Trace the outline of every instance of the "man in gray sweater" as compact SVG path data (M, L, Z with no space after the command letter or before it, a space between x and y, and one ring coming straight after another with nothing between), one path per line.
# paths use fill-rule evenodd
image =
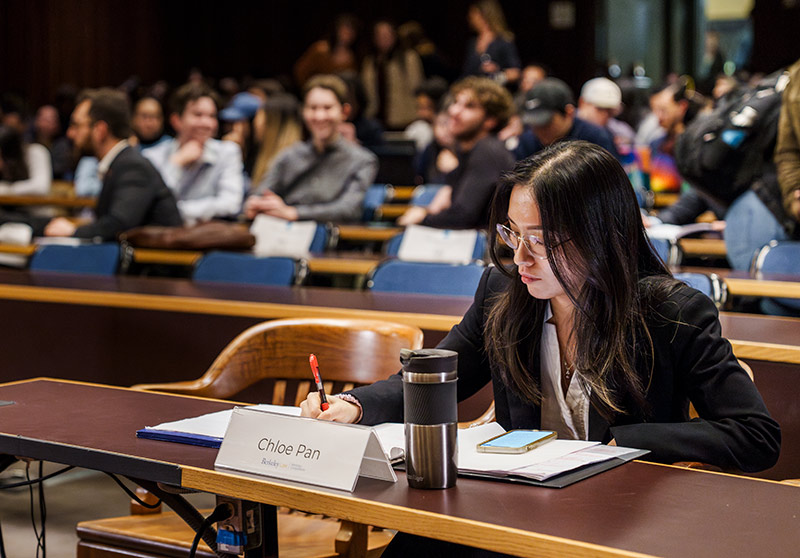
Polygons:
M330 75L320 75L309 80L304 89L303 120L310 134L309 141L296 143L282 151L276 158L267 174L255 189L255 193L248 198L245 205L245 215L251 219L261 213L288 220L353 221L360 220L365 193L374 180L378 169L378 158L369 151L344 139L340 133L340 127L346 120L350 107L347 103L347 87L340 78Z

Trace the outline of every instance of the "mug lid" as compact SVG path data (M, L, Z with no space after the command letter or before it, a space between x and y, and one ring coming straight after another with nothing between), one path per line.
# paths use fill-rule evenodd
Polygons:
M450 372L457 369L458 352L444 349L417 349L419 350L401 349L400 360L403 365L403 370L407 372L420 373L443 373Z

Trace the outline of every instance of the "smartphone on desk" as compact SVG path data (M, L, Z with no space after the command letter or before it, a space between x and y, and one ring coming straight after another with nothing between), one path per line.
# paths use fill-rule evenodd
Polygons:
M552 431L534 430L523 430L512 430L496 436L478 444L477 447L477 452L492 453L519 454L527 452L552 440L556 439L556 433Z

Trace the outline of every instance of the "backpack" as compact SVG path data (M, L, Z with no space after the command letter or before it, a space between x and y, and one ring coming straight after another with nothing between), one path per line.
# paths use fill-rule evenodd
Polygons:
M675 160L679 172L694 188L727 206L751 187L754 181L762 175L765 165L771 164L777 136L777 130L781 107L781 93L788 83L788 72L781 70L766 77L753 87L746 88L714 109L711 113L700 115L688 125L685 131L677 140L675 148Z

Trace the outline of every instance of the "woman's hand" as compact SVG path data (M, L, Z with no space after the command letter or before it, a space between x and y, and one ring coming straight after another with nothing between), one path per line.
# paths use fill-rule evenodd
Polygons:
M321 411L320 406L320 400L318 392L311 392L301 404L301 416L315 418L337 422L348 423L355 423L361 417L361 410L357 405L343 400L335 396L327 396L329 407L327 411Z

